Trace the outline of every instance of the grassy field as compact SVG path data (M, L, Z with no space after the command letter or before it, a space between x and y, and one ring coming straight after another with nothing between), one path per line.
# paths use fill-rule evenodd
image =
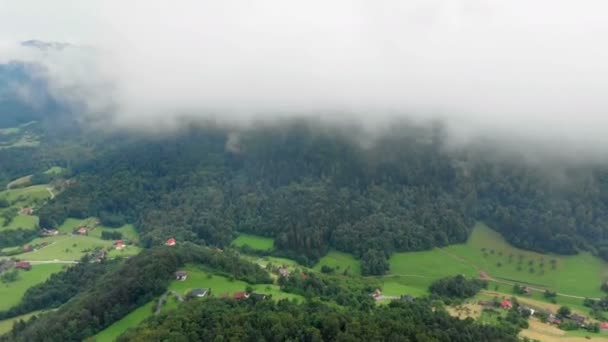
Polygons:
M99 342L110 342L114 340L128 329L134 327L153 314L153 310L158 300L154 300L136 309L118 321L108 327L93 337L93 340Z
M14 322L18 321L19 320L27 321L28 319L34 315L38 315L39 314L44 313L44 310L39 310L41 311L36 311L32 312L9 319L0 321L0 335L10 331L12 329Z
M65 171L65 168L64 168L57 166L53 166L44 172L45 174L49 174L54 175L60 174Z
M246 245L254 249L263 251L272 250L274 247L274 239L254 235L246 234L240 234L231 244L237 247L241 247Z
M30 244L39 244L45 242L50 244L32 252L20 254L13 257L25 260L32 261L61 260L62 261L78 261L83 255L97 247L108 247L112 246L113 241L107 241L99 239L95 237L72 235L58 235L58 236L35 238Z
M19 279L16 281L11 283L5 284L0 283L0 311L8 309L19 302L28 288L44 281L52 274L61 271L65 265L57 264L43 264L41 265L34 265L30 271L19 271Z
M180 281L176 280L172 281L169 287L169 290L185 295L194 288L210 288L211 292L214 296L231 295L235 292L244 291L248 284L248 283L238 280L234 280L232 281L225 277L213 274L195 265L187 265L183 270L189 273L186 281Z
M603 295L599 285L608 278L608 267L605 262L586 253L572 256L563 256L537 253L518 249L508 244L501 235L482 224L478 224L466 244L450 246L442 250L461 260L463 264L473 265L476 269L486 271L491 277L501 280L519 282L542 288L547 288L562 293L587 297L599 297Z
M314 267L314 271L315 270L320 272L323 265L325 265L336 269L336 274L340 274L348 268L349 274L357 276L361 275L361 266L360 261L354 258L351 254L335 251L331 251L326 255L322 258L319 261Z
M0 192L0 198L5 198L14 206L29 206L33 204L37 201L43 201L49 198L50 194L47 189L48 185L35 185L27 187L15 189L11 189Z
M522 283L541 290L547 288L559 293L584 297L603 297L600 287L601 282L608 278L608 267L605 262L586 253L572 256L563 256L537 253L518 249L508 244L501 235L479 222L474 229L469 239L466 243L428 251L418 252L396 253L390 258L390 274L383 278L385 294L396 295L407 293L418 295L426 293L426 289L433 280L443 277L459 274L477 277L480 271L486 272L499 283L493 284L504 288L500 291L511 292L513 283ZM581 307L581 299L558 296L558 303ZM544 301L541 293L537 291L532 296Z
M12 181L7 185L7 189L15 188L21 186L23 186L29 184L32 178L32 175L27 175L29 176L24 176L19 178Z
M94 226L94 223L97 219L93 217L85 219L67 218L58 228L59 231L64 233L71 234L75 228L82 226L94 227L94 229L90 230L88 236L93 237L101 238L101 233L104 231L120 232L123 234L123 238L128 239L132 241L138 241L139 236L134 226L130 224L125 225L121 227L115 228L108 227L101 225Z
M0 231L5 230L12 230L20 228L29 229L36 229L38 224L38 216L18 215L8 225L4 226L4 218L0 218Z

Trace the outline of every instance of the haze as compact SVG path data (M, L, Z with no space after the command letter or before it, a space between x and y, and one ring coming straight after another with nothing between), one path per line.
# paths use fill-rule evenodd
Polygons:
M158 130L173 126L178 118L195 116L233 124L295 116L311 116L334 123L357 122L374 130L398 119L446 121L454 143L466 143L487 137L519 149L541 146L561 155L603 161L608 141L604 131L608 125L608 22L605 18L608 8L606 1L488 1L462 0L366 1L348 0L299 2L272 0L248 1L68 1L0 0L0 63L15 59L44 63L54 96L71 103L84 104L83 115L107 124ZM58 51L40 51L19 46L19 42L30 39L73 43L73 47Z

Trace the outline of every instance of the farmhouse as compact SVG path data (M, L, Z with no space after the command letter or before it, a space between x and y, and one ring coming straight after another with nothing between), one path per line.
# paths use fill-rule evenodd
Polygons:
M25 261L19 261L15 263L15 266L17 269L30 270L32 266L31 265L29 262Z
M88 230L87 227L83 226L82 226L78 228L76 232L78 234L83 235L87 234Z
M58 235L59 231L55 229L42 229L41 235L44 236L53 236Z
M561 320L557 318L554 314L550 314L547 319L547 321L548 323L557 325L561 324Z
M19 212L22 215L32 215L34 213L34 209L30 207L24 207L26 208L21 208Z
M235 300L236 298L237 300L241 299L246 299L250 297L250 294L246 292L235 292L233 296Z
M378 289L377 289L373 291L370 295L375 298L377 298L381 296L382 296L382 292Z
M170 238L166 241L165 245L170 246L174 246L176 244L176 240L174 238Z
M209 293L210 289L202 288L197 288L190 291L189 296L192 297L198 297L200 298L205 296Z
M176 280L183 281L185 281L187 278L187 272L183 271L177 271L176 273L175 271Z
M608 330L608 322L600 322L599 325L600 329L603 330Z
M117 250L122 250L125 246L123 241L122 240L118 240L114 242L114 245Z
M290 271L285 267L282 267L278 269L278 273L282 276L284 277L288 277L290 275Z
M580 324L583 324L585 321L585 317L577 314L571 314L568 318Z
M501 308L504 309L511 309L513 306L511 301L507 299L504 299L501 303Z

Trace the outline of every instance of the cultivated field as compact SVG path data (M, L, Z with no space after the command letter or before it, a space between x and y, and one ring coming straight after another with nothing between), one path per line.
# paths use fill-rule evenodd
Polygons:
M246 245L253 249L257 250L266 251L274 249L274 239L254 235L246 234L240 234L231 244L237 247L241 247Z

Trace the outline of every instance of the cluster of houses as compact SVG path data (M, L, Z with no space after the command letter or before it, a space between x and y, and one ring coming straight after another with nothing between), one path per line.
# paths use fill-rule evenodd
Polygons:
M263 300L267 299L267 295L253 292L240 291L235 293L231 296L235 299L239 300L251 298L259 300ZM194 288L186 295L190 298L201 298L211 294L211 288ZM179 281L185 281L188 277L188 273L182 270L175 272L175 279Z
M32 267L31 263L26 261L18 261L10 259L6 260L0 261L0 273L2 273L9 270L13 268L29 271Z

